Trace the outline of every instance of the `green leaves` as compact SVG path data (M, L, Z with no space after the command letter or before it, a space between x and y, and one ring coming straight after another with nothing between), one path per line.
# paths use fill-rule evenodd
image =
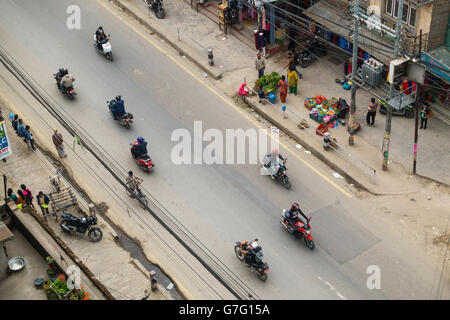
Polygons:
M262 76L262 77L256 80L256 85L258 89L260 87L258 86L263 86L265 92L270 92L274 91L277 87L278 83L281 79L281 76L276 72L272 72L271 74Z

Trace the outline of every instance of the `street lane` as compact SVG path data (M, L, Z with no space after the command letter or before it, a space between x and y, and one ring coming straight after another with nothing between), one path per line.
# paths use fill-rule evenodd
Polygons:
M335 213L335 223L353 210L358 211L362 205L357 199L350 199L320 177L303 163L289 156L288 172L294 186L289 192L265 176L260 176L258 167L254 165L175 166L169 158L173 144L169 138L174 129L186 127L192 132L193 120L203 120L203 128L217 128L223 132L228 128L253 128L252 124L228 106L139 35L120 21L95 1L2 1L0 32L2 43L57 102L124 167L137 171L128 151L128 144L139 135L150 138L149 149L157 166L152 176L145 176L145 187L161 202L176 202L170 206L172 213L222 260L264 298L319 299L334 299L339 298L319 277L328 281L347 298L387 298L390 293L369 291L365 286L365 267L359 264L351 270L345 270L345 264L357 257L349 253L333 253L345 251L338 242L345 239L325 237L327 230L324 226ZM287 207L290 201L300 201L306 213L313 213L312 225L318 248L313 252L293 240L281 227L278 222L282 207ZM240 264L234 256L232 248L234 241L259 237L272 270L268 283L261 283ZM136 121L132 129L127 131L117 125L106 111L105 101L114 97L118 93L124 95L126 110L133 113ZM51 76L60 66L65 66L76 77L75 88L79 94L72 103L60 95ZM340 232L354 237L351 241L364 240L365 244L353 250L359 254L376 246L385 246L380 237L362 237L368 230L352 219L346 224L342 224ZM92 45L92 36L99 24L112 36L111 41L115 60L112 64L95 51ZM65 29L66 9L69 4L78 4L82 9L82 30ZM323 207L332 216L320 225L314 223L323 213ZM375 255L373 261L386 259ZM361 231L357 234L350 232L355 229ZM415 291L417 284L410 284ZM340 205L348 210L338 209ZM396 279L394 270L392 280ZM322 241L321 232L326 243Z

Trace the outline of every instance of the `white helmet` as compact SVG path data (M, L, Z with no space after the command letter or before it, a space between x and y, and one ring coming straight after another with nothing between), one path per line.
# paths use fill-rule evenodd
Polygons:
M258 243L256 241L252 241L250 244L250 246L252 249L256 249L258 247Z

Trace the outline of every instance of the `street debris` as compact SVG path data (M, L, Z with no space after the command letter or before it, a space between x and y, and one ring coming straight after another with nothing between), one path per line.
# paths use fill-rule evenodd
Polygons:
M333 176L336 178L340 178L343 179L343 178L339 173L335 172L333 172Z
M298 144L296 146L297 149L301 149L302 147L302 145Z

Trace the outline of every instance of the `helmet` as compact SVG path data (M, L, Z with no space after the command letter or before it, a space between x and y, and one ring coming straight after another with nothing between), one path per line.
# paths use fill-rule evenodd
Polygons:
M144 138L140 137L138 137L137 140L139 142L143 142L144 140Z
M65 69L64 71L67 75L68 73L68 69Z
M132 176L133 174L132 170L131 172L130 170L128 173L129 176Z
M292 208L299 209L299 204L297 203L293 203L292 206Z
M117 95L115 99L117 100L115 101L117 101L121 100L121 96L119 95Z
M272 152L274 154L278 154L278 150L277 149L273 149Z
M103 27L101 26L99 26L98 29L103 31Z
M61 73L62 73L66 70L64 68L60 68L59 71Z
M250 244L250 246L252 249L256 249L258 246L258 245L256 241L252 241Z

